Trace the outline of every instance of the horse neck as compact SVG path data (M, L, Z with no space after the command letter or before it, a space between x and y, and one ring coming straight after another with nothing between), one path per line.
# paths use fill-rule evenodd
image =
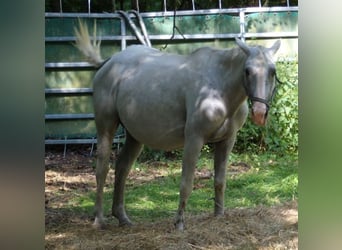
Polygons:
M243 86L244 76L244 66L247 58L245 54L242 50L238 48L227 50L222 51L221 61L221 65L224 69L224 73L222 78L220 81L221 87L224 94L224 98L226 102L227 107L233 112L246 100L247 96L245 90Z

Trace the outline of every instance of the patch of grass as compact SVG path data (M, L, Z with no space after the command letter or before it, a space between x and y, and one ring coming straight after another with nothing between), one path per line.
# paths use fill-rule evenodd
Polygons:
M273 205L296 199L298 198L298 158L297 154L285 156L280 156L273 154L243 154L232 154L230 163L243 163L248 167L248 171L243 171L236 173L230 173L228 166L227 187L225 195L225 208L244 207L253 207L259 205ZM136 163L133 167L128 180L127 179L125 197L127 214L135 221L147 220L153 221L159 218L174 217L178 206L179 192L179 187L181 172L181 160L166 160L161 163ZM213 211L214 202L213 177L209 178L195 178L194 185L194 189L189 199L186 212L194 214ZM75 200L68 202L74 209L80 210L92 214L95 195L94 190L89 193L75 196ZM198 171L213 171L213 161L207 154L203 154L198 163ZM105 189L104 198L104 207L106 215L111 213L113 185L111 184Z

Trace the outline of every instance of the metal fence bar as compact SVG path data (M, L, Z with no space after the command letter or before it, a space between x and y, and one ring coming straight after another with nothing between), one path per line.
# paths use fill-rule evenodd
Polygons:
M91 64L87 62L48 62L50 63L45 63L45 69L63 68L88 68L95 69L95 67ZM69 41L71 40L62 40L66 42Z
M298 6L289 6L287 7L254 7L240 8L214 9L194 10L196 11L190 10L181 10L176 12L176 16L188 16L208 14L237 14L241 11L244 11L246 13L271 12L279 12L294 11L298 11ZM49 12L45 13L45 18L49 17L54 18L52 17L75 18L115 18L120 18L120 15L116 13L89 13L91 14L85 13L62 13ZM143 17L173 17L175 11L167 11L163 12L149 12L139 13Z
M53 145L62 144L86 144L97 143L97 139L93 137L92 139L68 139L66 136L65 139L45 139L45 144ZM116 136L115 136L113 140L113 143L122 143L124 140L124 134Z
M167 10L167 0L163 0L163 11L166 12ZM91 11L91 0L87 0L88 2L88 14L92 14ZM136 7L138 12L140 11L140 7L139 0L135 0L135 5ZM59 1L60 13L63 13L63 9L62 0ZM218 5L220 10L222 7L222 1L220 0L218 0ZM192 0L192 9L194 12L195 8L195 4L194 0ZM259 9L260 7L261 9L262 5L261 0L258 0ZM290 6L289 0L287 0L287 7L291 7Z
M64 144L64 150L63 157L67 156L66 155L66 153L67 145L76 144L92 144L89 156L92 156L93 151L94 147L94 144L97 144L97 140L94 136L90 139L69 139L66 137L63 139L45 139L45 145L59 145ZM117 145L117 149L119 152L120 144L125 142L125 133L122 134L118 135L117 134L114 138L112 142L112 143Z
M298 38L298 32L271 32L257 33L253 33L249 32L244 34L245 38Z
M204 39L227 39L237 37L241 32L237 33L215 34L185 34L181 35L175 34L172 40L184 40L184 36L187 39L199 40ZM290 38L299 36L297 32L265 32L263 33L243 33L247 36L252 37L251 35L256 38L273 37L279 36L284 38L288 37ZM85 67L92 67L92 65L86 62L50 62L45 64L45 68L72 67L82 68ZM120 41L124 38L121 36L102 36L100 41ZM149 35L150 40L170 40L170 35ZM137 37L133 36L124 36L125 40L135 41ZM58 42L66 42L73 41L75 38L69 37L64 40L58 39ZM46 42L57 41L53 39L47 39Z
M69 88L67 89L63 88L61 89L45 89L45 93L46 95L67 94L91 94L93 93L93 89L91 88Z
M247 38L253 38L257 39L264 38L298 38L298 32L276 32L254 33L244 33L242 30L240 33L232 34L196 34L186 35L188 34L180 35L174 35L173 40L184 40L184 37L189 41L192 40L205 40L226 39L233 39L236 37L240 37L243 41ZM47 70L60 69L94 69L94 66L86 62L52 62L48 63L45 63L45 67ZM170 39L170 35L150 35L149 38L153 41L166 41ZM135 36L128 36L123 40L135 41ZM125 42L123 46L122 44L122 49L125 49L126 44ZM102 39L103 42L106 39Z
M94 119L94 114L89 114L91 113L85 114L71 114L67 113L69 114L46 114L45 116L45 120L66 120L89 119Z

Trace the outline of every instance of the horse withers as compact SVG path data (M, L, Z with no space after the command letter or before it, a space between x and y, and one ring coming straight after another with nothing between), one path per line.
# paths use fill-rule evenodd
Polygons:
M105 226L103 211L103 190L109 167L109 158L114 135L120 123L126 130L126 141L118 157L115 168L115 178L112 213L118 220L120 225L132 225L125 211L124 200L125 181L133 163L140 154L143 144L156 149L171 150L183 147L182 169L179 205L175 220L176 229L184 230L184 213L189 196L192 191L195 168L202 146L207 143L214 143L214 188L215 192L214 207L214 215L224 215L224 193L226 185L226 170L228 157L234 145L237 132L243 125L248 115L247 98L252 102L251 119L258 125L265 125L271 98L275 89L275 65L271 58L280 47L280 40L276 41L270 48L259 46L251 47L236 38L237 48L227 49L201 48L186 56L160 52L159 50L140 45L130 46L125 50L115 54L104 62L100 55L99 44L94 40L92 45L86 26L80 22L80 29L76 30L77 46L98 69L93 82L93 101L98 139L96 177L97 186L95 206L95 227Z

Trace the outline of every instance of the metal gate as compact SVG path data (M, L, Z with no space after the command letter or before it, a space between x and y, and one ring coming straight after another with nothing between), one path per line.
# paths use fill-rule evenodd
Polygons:
M45 47L46 59L45 68L46 72L45 95L45 144L69 144L88 143L94 145L96 141L96 134L91 96L92 92L92 78L95 72L93 68L78 51L73 45L75 38L73 34L73 27L77 25L77 19L81 18L87 22L91 33L94 21L96 21L98 33L98 39L101 39L101 52L104 59L132 44L138 43L134 33L128 27L122 15L115 13L92 13L45 13ZM248 41L253 39L253 43L270 44L276 39L282 38L281 56L288 58L295 58L298 52L298 7L285 7L259 7L232 9L213 9L207 10L169 11L141 13L150 39L153 47L170 52L186 54L199 47L208 46L227 48L235 45L234 38L239 37ZM124 139L124 129L120 128L114 139L114 143L121 143ZM130 15L134 21L135 16Z

